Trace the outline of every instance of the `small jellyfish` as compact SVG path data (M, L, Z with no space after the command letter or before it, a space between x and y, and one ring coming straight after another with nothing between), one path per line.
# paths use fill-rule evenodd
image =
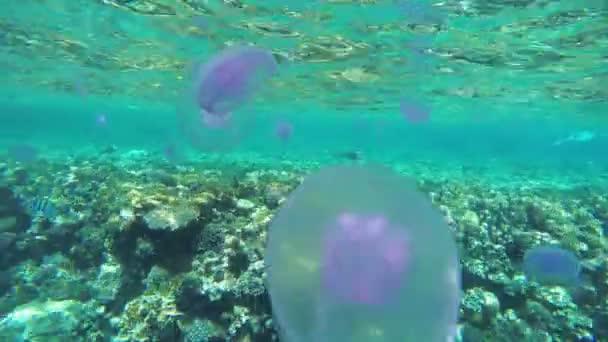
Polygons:
M579 261L573 253L558 246L550 245L533 247L525 252L523 264L524 271L528 279L536 281L543 285L577 286L579 282L581 266Z
M455 336L460 294L460 273L455 242L443 217L426 196L417 191L415 183L385 168L359 165L327 167L308 177L289 197L274 217L270 225L266 249L267 285L271 300L273 315L283 341L293 342L306 341L365 341L444 342Z
M74 76L73 86L77 94L82 97L87 97L89 92L87 86L86 81L83 75L78 75Z
M280 121L276 124L275 129L275 134L280 140L284 142L288 141L293 133L293 126L290 122L284 121Z
M95 117L95 124L97 127L104 128L106 127L108 123L107 116L105 113L98 113Z
M266 79L275 73L277 65L273 55L269 52L261 48L248 46L239 46L226 49L214 56L206 63L197 67L197 74L195 78L195 96L202 115L203 123L211 125L224 125L230 118L230 113L252 97L254 92L258 90Z
M400 109L401 113L406 120L411 123L419 123L427 121L429 119L431 110L423 104L411 99L406 98L401 101L400 105Z
M181 150L175 142L169 142L163 147L162 152L162 153L166 160L170 163L177 163L181 162L185 160L185 156Z

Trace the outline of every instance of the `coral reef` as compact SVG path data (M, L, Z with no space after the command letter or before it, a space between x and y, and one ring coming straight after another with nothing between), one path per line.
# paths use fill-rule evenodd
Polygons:
M176 167L143 153L121 154L114 152L95 158L77 157L50 159L23 166L16 163L0 163L0 233L10 232L11 239L0 254L0 339L11 340L17 335L35 341L54 333L62 341L267 341L278 340L265 283L264 251L268 224L279 206L310 170L319 166L313 163L269 165L203 159ZM588 341L608 339L608 264L605 241L608 218L608 198L602 189L591 184L570 188L531 185L523 181L504 186L480 179L443 179L431 170L416 173L420 190L427 194L444 215L457 240L463 277L463 294L460 310L459 340L466 341ZM582 262L582 283L575 288L543 286L525 278L521 265L525 250L544 243L558 243L575 254ZM18 197L48 196L59 212L58 220L35 219L19 204Z

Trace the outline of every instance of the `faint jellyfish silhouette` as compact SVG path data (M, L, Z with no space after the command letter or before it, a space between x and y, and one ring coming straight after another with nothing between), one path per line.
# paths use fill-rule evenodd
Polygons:
M210 128L222 128L226 127L229 123L232 115L230 112L222 113L222 115L218 115L214 113L204 111L201 114L203 123Z
M284 142L288 141L291 137L293 133L293 126L290 122L284 121L280 121L276 124L275 129L275 134L280 140Z
M277 212L270 225L266 247L267 285L271 300L274 317L283 341L344 341L361 342L365 341L444 342L455 336L460 296L460 272L455 242L444 218L426 196L417 191L414 183L385 168L355 165L328 167L306 178Z
M400 108L401 113L406 120L411 123L419 123L427 121L429 119L431 111L429 107L415 100L408 98L401 99Z

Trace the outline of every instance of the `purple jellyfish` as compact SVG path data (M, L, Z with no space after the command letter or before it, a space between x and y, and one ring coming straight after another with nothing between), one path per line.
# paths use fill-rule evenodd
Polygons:
M286 121L279 121L276 125L275 130L275 134L281 141L285 142L289 140L293 132L293 125L290 123Z
M413 123L420 123L429 120L431 109L423 104L407 98L401 101L400 105L400 109L401 113L408 122Z
M269 228L265 259L267 267L267 286L271 300L274 318L283 341L293 342L306 341L406 341L444 342L455 336L460 294L460 275L456 246L448 226L443 217L426 196L417 191L414 183L384 168L357 165L326 168L308 177L291 195L273 219Z
M408 262L410 248L404 230L398 227L389 227L386 218L379 216L364 216L351 213L342 213L331 227L323 243L323 254L321 268L323 287L332 292L332 295L348 303L373 304L383 304L394 296L401 284Z
M573 287L579 285L580 281L581 264L577 257L572 252L555 245L542 245L530 249L525 252L523 263L524 271L528 279L536 281L544 285L554 285L569 286Z
M198 67L195 79L195 96L202 115L203 122L207 125L222 127L230 120L230 112L234 110L248 100L267 78L275 73L277 65L273 55L264 49L248 46L240 46L226 49L214 56L206 63Z

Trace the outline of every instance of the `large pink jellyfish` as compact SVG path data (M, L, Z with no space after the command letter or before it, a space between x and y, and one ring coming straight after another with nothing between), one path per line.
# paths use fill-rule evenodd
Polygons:
M351 165L326 168L306 179L294 192L273 219L269 231L265 261L267 265L267 284L271 299L274 316L283 341L293 342L306 341L356 342L361 341L446 342L455 336L460 292L460 274L455 243L444 219L425 196L417 191L413 183L389 170L377 167Z
M367 216L350 213L342 213L328 229L327 234L322 243L321 274L322 285L336 300L340 300L344 303L383 304L390 300L398 289L409 262L409 253L410 247L404 230L397 227L390 227L387 220L382 216Z

